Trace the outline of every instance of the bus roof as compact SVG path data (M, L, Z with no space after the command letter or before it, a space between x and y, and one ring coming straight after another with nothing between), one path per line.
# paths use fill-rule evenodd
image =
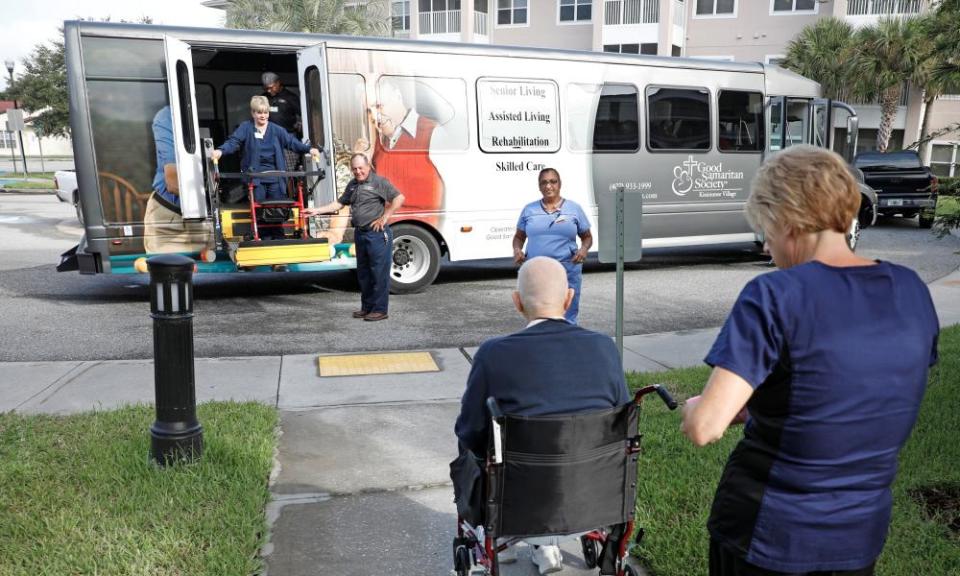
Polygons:
M155 38L169 35L186 42L200 45L213 44L223 47L230 46L238 48L254 47L295 50L324 42L329 46L351 48L370 48L383 50L507 57L534 57L538 59L549 59L652 66L656 67L754 73L764 73L764 65L760 63L739 63L704 59L623 54L563 49L477 44L401 39L253 30L222 29L84 21L64 21L65 31L76 27L82 35L101 35L110 37Z

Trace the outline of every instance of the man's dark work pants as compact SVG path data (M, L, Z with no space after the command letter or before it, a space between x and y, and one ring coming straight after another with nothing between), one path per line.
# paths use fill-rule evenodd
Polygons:
M388 309L389 286L392 255L392 247L393 235L388 226L384 231L364 230L356 229L355 238L357 262L357 272L361 293L361 310L368 312L379 312L387 315Z

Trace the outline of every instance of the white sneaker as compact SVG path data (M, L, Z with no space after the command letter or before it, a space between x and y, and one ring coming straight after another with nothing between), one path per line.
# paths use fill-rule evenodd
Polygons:
M540 575L556 572L562 570L562 554L559 547L554 545L536 546L532 552L532 561L538 566Z

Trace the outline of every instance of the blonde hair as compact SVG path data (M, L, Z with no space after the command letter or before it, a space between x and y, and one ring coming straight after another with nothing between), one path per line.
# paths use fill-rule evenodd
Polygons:
M269 112L270 107L269 100L264 96L260 95L256 95L251 98L250 103L250 111L254 113L259 112L265 111Z
M843 158L831 151L809 145L795 145L772 156L762 165L752 183L752 192L746 203L746 217L755 231L768 231L772 226L781 231L802 234L830 230L842 233L846 232L859 209L861 199L857 183Z

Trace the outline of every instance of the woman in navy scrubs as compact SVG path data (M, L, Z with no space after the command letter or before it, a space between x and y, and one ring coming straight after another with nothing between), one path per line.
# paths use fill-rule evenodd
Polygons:
M573 300L566 312L565 319L573 324L577 324L582 277L582 265L593 242L589 221L583 209L575 202L561 197L560 192L562 183L558 171L552 168L545 168L538 174L538 183L542 198L525 206L519 217L513 243L514 260L518 265L528 258L547 256L560 262L566 270L568 286L574 290ZM580 240L579 249L577 243L578 236Z
M857 185L843 159L828 150L802 145L789 148L771 157L758 172L745 210L753 227L761 232L779 270L755 277L742 291L704 362L714 368L701 397L685 405L682 431L698 446L718 440L732 421L746 420L743 437L731 454L717 489L709 519L711 576L833 575L870 576L884 544L892 511L891 485L895 478L899 452L914 426L927 383L929 367L937 361L938 321L927 286L911 269L888 262L865 259L850 251L844 235L860 206Z
M303 154L308 152L315 158L319 157L319 150L299 141L281 126L269 122L270 107L267 98L263 96L252 96L250 106L252 119L241 123L219 148L213 151L212 158L216 163L223 154L232 154L242 149L241 172L286 171L287 167L283 150L287 149ZM257 202L288 198L286 188L285 178L271 177L259 177L254 179L254 197ZM283 230L278 227L266 227L262 236L283 236Z

